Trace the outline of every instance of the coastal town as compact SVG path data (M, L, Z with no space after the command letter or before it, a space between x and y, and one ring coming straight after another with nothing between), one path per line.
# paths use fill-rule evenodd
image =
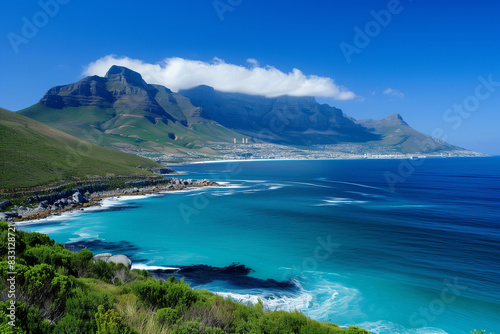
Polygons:
M219 160L249 160L274 159L278 160L303 159L404 159L427 158L470 157L478 157L485 156L484 154L462 149L447 152L403 154L397 151L397 147L372 145L351 143L324 145L318 145L306 147L297 147L268 143L257 142L251 141L247 138L242 138L237 141L236 137L233 143L211 143L206 145L216 154L206 154L194 151L181 154L166 154L160 155L155 153L140 151L133 152L137 155L157 161L164 164L186 163Z

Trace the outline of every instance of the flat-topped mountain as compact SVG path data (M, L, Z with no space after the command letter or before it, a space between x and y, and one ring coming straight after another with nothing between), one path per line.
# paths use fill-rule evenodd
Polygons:
M226 127L251 137L282 144L301 145L330 144L342 142L365 142L380 139L377 135L371 133L345 116L341 110L325 104L318 104L313 97L301 97L283 96L272 98L232 93L219 92L208 86L200 86L187 90L183 90L178 93L189 98L194 105L201 108L201 117L214 120Z
M193 152L211 154L217 154L209 146L215 143L233 143L234 138L247 137L250 142L266 142L298 146L350 143L365 144L369 147L390 146L393 151L403 153L427 153L444 152L460 148L438 141L413 129L397 113L380 120L356 120L344 114L340 109L324 104L320 104L312 97L299 97L283 96L272 98L244 94L220 92L209 86L200 86L175 93L163 86L147 84L139 73L120 66L112 66L104 77L91 76L72 84L51 88L38 103L18 112L23 115L47 124L81 139L88 140L96 144L134 153L146 152L179 153Z

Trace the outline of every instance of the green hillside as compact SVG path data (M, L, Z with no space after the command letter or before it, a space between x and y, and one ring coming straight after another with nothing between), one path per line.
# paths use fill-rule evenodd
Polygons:
M140 150L144 150L165 153L182 153L193 150L203 153L214 154L211 150L205 147L206 143L219 141L232 142L234 137L241 137L241 135L212 122L192 124L188 127L172 120L152 122L144 117L139 117L135 112L129 111L121 112L111 108L103 108L92 106L66 107L62 109L50 108L39 103L21 111L20 114L58 129L78 138L84 138L85 134L90 134L87 139L96 144L126 152L136 152Z
M0 153L2 157L0 161L0 188L5 190L15 188L30 187L70 180L85 180L112 174L119 175L152 175L154 174L136 167L149 168L157 168L162 166L153 161L91 144L41 123L7 110L0 108Z

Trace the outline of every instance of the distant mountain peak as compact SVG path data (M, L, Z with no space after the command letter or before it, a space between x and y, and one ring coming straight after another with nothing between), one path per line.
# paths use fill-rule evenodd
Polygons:
M386 117L378 120L370 119L365 119L357 121L355 122L362 125L368 128L374 128L382 126L389 127L405 126L409 126L404 120L400 114L398 113L393 113Z
M386 117L381 120L382 122L387 123L391 123L390 125L394 126L399 125L408 125L399 113L393 113ZM390 124L385 124L388 125Z

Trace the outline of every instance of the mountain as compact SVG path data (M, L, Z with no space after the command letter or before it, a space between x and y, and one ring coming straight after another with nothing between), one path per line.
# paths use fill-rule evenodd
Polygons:
M0 164L0 189L6 189L37 186L64 180L74 180L78 178L84 180L98 176L105 176L110 174L121 175L152 175L154 174L141 168L162 168L163 166L153 161L88 143L56 129L13 112L0 108L0 151L1 155Z
M18 113L39 121L82 139L101 145L133 153L144 151L168 153L181 153L192 150L208 153L214 152L205 147L206 143L215 142L232 142L233 138L241 135L222 126L214 121L199 117L201 110L190 103L189 99L173 92L163 86L147 84L138 73L121 66L112 66L105 77L91 76L72 84L51 88L38 103Z
M438 153L464 149L462 149L419 132L410 127L403 119L400 114L394 113L380 120L366 119L354 122L362 126L372 133L380 136L381 140L368 144L373 144L391 147L397 147L401 153L407 153L419 152L426 153Z
M201 108L201 117L214 120L226 127L248 136L266 141L282 144L301 145L332 144L342 142L365 142L379 139L378 135L371 133L345 116L341 110L325 104L318 104L313 97L302 97L282 96L274 98L270 98L240 94L219 92L208 86L200 86L187 90L183 90L178 93L188 97L194 105Z
M103 146L141 155L155 153L184 154L188 152L216 155L219 144L230 145L235 138L248 137L251 142L257 143L264 142L294 146L309 146L347 143L361 145L367 149L410 154L467 151L436 140L411 128L397 113L380 120L356 120L344 114L340 109L319 103L312 97L301 97L283 96L272 98L234 93L220 92L209 86L199 86L175 93L163 86L147 84L138 72L119 66L112 66L104 77L90 76L72 84L51 88L38 103L18 113L44 123L79 138Z

